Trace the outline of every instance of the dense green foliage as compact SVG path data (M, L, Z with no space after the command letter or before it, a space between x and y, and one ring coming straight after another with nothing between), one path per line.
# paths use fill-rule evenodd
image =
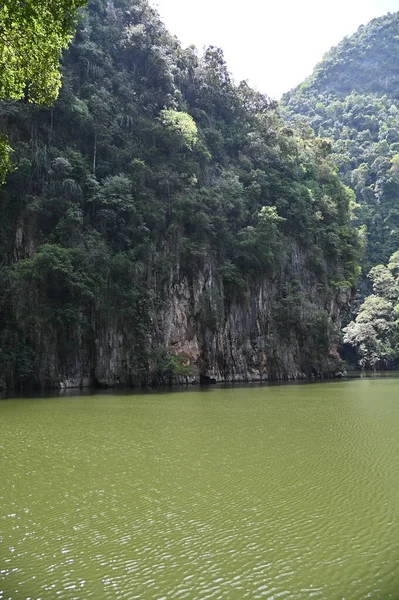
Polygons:
M360 358L359 362L360 366L374 368L391 366L399 356L399 285L398 281L399 261L399 253L398 251L391 256L388 266L378 265L370 270L369 277L372 283L373 293L367 297L360 307L356 320L351 322L344 330L344 342L356 347Z
M40 2L36 0L3 0L0 9L0 99L19 99L25 96L32 102L42 103L51 101L56 99L61 81L59 70L59 62L61 50L66 47L71 40L77 17L76 10L85 4L85 0L47 0Z
M72 37L77 17L76 10L85 4L85 0L47 0L39 2L35 0L3 0L0 6L0 100L23 99L41 104L53 102L57 97L61 82L61 76L59 70L59 61L62 49L66 48ZM5 135L0 134L0 183L2 183L6 174L11 169L11 149Z
M354 212L356 223L362 230L367 243L365 266L366 271L377 263L386 262L399 245L399 36L399 12L376 19L353 35L345 39L328 53L309 79L283 98L283 113L290 122L305 121L311 125L317 135L331 139L334 161L345 184L355 191L358 206Z
M266 278L277 282L289 261L287 257L293 245L306 251L307 277L326 291L352 287L357 279L358 239L348 220L352 193L339 182L330 159L328 144L310 134L298 135L280 121L274 104L244 83L234 86L220 50L210 47L200 56L192 46L183 50L145 0L116 0L112 5L104 0L91 0L63 66L63 86L58 100L51 110L8 101L0 106L0 116L15 150L15 170L0 193L0 265L3 284L0 294L0 370L7 371L9 382L38 384L38 368L51 351L67 370L72 369L79 349L86 348L90 361L86 371L92 371L99 333L114 327L123 333L124 342L132 351L124 382L136 383L189 372L184 360L169 356L167 350L152 351L157 336L154 315L162 304L166 288L175 269L192 282L207 262L215 264L224 289L217 313L214 298L203 316L203 326L216 327L226 306L245 297L251 285ZM301 288L300 274L292 272L289 284L280 289L279 329L290 328L309 349L307 366L328 352L331 341L328 311L315 316L310 299Z

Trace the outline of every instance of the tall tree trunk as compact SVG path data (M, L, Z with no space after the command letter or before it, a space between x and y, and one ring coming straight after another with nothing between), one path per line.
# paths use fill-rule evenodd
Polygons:
M93 161L93 173L95 176L96 170L96 166L97 148L97 130L95 130L94 137L94 142Z

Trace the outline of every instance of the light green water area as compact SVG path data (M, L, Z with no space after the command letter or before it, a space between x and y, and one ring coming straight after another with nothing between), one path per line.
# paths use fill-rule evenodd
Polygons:
M374 599L399 599L399 379L384 378L297 385L255 386L136 394L99 394L49 398L0 400L0 599L202 599L211 598Z

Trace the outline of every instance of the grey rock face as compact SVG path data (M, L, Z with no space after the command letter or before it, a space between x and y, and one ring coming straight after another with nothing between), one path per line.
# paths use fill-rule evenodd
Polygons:
M42 387L76 388L94 385L111 386L151 385L154 381L154 358L161 348L167 355L175 356L191 369L188 375L175 374L166 383L190 383L203 381L230 382L329 376L342 371L337 349L336 331L340 328L340 313L350 300L350 290L335 288L315 275L309 267L306 251L293 244L287 251L285 262L273 276L266 274L262 279L248 285L246 290L225 290L215 262L209 257L204 257L203 268L190 277L176 264L171 270L167 281L153 283L158 290L161 300L149 315L148 330L144 338L136 343L127 325L114 316L94 311L91 325L92 333L90 339L82 332L77 344L73 364L66 364L57 350L57 330L37 331L36 346L38 350L37 379ZM22 223L17 232L16 251L24 244L28 244L25 254L35 252ZM138 353L146 357L144 366L137 370ZM6 377L0 374L0 388L5 386ZM313 327L318 318L322 325Z

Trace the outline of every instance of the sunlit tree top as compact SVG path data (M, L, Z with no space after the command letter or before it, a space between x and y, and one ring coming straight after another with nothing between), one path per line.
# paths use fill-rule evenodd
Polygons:
M20 99L24 97L33 103L48 104L55 100L59 91L61 80L59 69L59 60L62 49L70 42L76 22L77 10L85 4L85 0L4 0L0 5L0 99Z

